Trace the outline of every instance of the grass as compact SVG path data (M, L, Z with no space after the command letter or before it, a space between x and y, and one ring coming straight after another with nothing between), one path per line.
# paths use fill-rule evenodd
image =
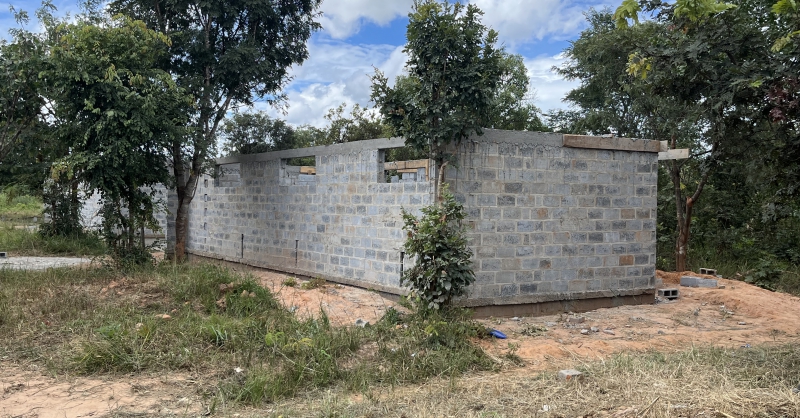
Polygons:
M34 272L0 270L0 357L7 356L15 362L41 364L55 374L74 373L87 375L179 371L214 376L217 395L225 402L256 404L289 398L305 391L333 387L348 391L363 391L375 385L399 385L422 381L432 376L457 376L467 371L494 369L495 362L469 340L478 337L481 329L461 311L427 315L403 315L393 310L377 324L367 327L332 327L323 313L316 319L301 320L279 305L271 293L250 278L213 265L164 265L124 274L110 269L73 270L62 269Z
M5 193L0 193L0 220L11 221L17 221L22 220L29 221L35 217L42 218L43 205L41 199L33 196L24 195L18 196L12 196L9 200L9 195Z
M301 289L307 290L311 290L319 288L324 287L326 283L325 279L319 277L315 277L317 278L314 278L309 281L305 282L301 285Z
M611 417L623 418L645 417L800 417L800 395L791 393L800 381L800 349L795 345L774 347L755 347L748 349L725 349L710 347L693 347L675 354L652 352L615 355L606 360L581 363L578 359L562 364L552 364L546 372L531 372L523 368L503 373L477 373L457 379L432 379L420 386L400 388L390 392L378 388L355 403L346 393L313 392L299 398L280 402L272 416L296 417L309 416L359 417L363 416L420 417L454 416L467 417ZM573 368L577 365L586 377L577 383L560 381L555 377L558 369Z
M106 253L106 246L99 237L93 234L88 234L78 237L44 237L36 231L17 228L12 224L6 223L0 223L0 250L7 251L14 256L64 255L69 256L99 256Z
M30 226L35 226L32 219L36 217L42 220L42 200L36 197L27 195L14 196L10 200L8 194L0 192L0 251L7 251L13 256L63 255L68 256L98 256L106 254L106 247L100 238L93 234L88 234L78 237L44 237L34 230L26 229Z

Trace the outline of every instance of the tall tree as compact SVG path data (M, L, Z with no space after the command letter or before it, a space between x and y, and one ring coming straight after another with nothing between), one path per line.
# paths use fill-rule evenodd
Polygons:
M260 153L287 149L298 148L295 142L295 131L293 127L281 119L274 119L262 112L255 113L237 113L223 122L220 135L224 142L222 151L227 155L234 155Z
M769 41L762 28L762 18L768 11L764 2L742 1L737 5L711 0L683 0L672 4L652 4L644 1L645 11L653 13L660 24L656 36L629 57L628 73L644 81L648 93L667 99L671 109L676 109L683 118L671 117L673 121L697 119L701 128L695 146L701 160L701 172L693 191L682 180L681 171L684 161L672 160L669 170L675 196L678 234L675 245L676 270L686 270L693 209L714 169L753 135L754 131L760 129L757 105L765 93L757 82L769 74L762 64L768 60ZM617 14L618 21L629 13L624 2ZM657 136L653 139L669 140L674 148L677 144L676 137Z
M405 51L409 57L406 63L409 75L397 80L394 87L390 87L387 78L379 71L373 76L372 97L381 113L397 134L404 137L407 145L419 150L425 150L436 163L439 175L435 183L436 195L439 195L441 176L448 161L447 146L458 143L473 133L481 134L490 118L489 113L502 72L500 50L496 48L497 33L481 24L480 17L483 13L475 5L449 4L429 0L415 2L414 9L409 15Z
M392 133L391 127L384 124L379 116L368 109L357 104L354 104L349 116L345 115L346 103L342 103L338 107L331 109L326 113L325 118L328 122L328 126L323 129L325 136L320 144L316 145L342 143L386 137L390 137Z
M537 131L545 131L549 130L540 117L541 111L533 104L535 93L530 86L530 79L527 74L527 69L521 55L502 53L499 61L501 68L501 77L489 110L489 118L485 127L497 129Z
M135 243L135 235L145 227L153 229L157 223L153 216L154 206L153 187L170 179L166 151L171 143L183 137L192 99L177 87L169 74L157 68L157 63L168 54L169 41L164 35L148 29L143 22L122 17L110 21L94 22L84 20L51 28L57 36L49 57L49 69L41 74L48 88L45 92L57 119L64 122L56 126L59 137L68 144L71 153L55 163L55 172L68 172L81 181L88 190L98 192L103 200L104 231L108 242L121 256L144 248L144 235Z
M44 104L41 97L38 93L38 73L43 55L42 43L34 36L26 31L16 30L12 32L12 42L0 41L0 162L17 147L25 142L25 137L34 132L42 114L41 109Z
M312 32L320 27L314 20L321 0L285 0L265 2L235 2L216 0L202 2L163 0L115 0L110 3L110 11L126 14L147 23L148 27L160 31L172 39L171 56L162 63L162 68L168 71L180 86L195 97L197 109L190 124L191 132L183 141L174 141L170 148L178 202L175 226L175 259L184 260L188 223L188 208L194 196L198 180L213 157L217 131L228 110L244 105L251 105L255 97L267 97L270 102L280 102L283 98L281 91L290 79L288 71L291 66L302 63L308 56L306 43Z

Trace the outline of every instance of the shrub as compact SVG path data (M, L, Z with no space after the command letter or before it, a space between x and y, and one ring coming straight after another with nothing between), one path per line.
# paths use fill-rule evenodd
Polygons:
M472 252L468 247L464 228L461 222L467 214L462 206L444 186L440 203L421 208L422 216L418 218L404 209L402 213L404 224L403 229L407 231L408 238L404 245L406 255L416 258L414 266L405 271L401 279L401 285L410 285L412 294L420 303L420 307L431 309L438 309L456 297L464 294L466 289L475 279L470 260Z

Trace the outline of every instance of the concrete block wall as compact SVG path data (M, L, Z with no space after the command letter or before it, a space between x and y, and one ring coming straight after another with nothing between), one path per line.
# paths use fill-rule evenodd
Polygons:
M646 146L629 152L631 140L597 139L597 148L567 148L563 134L487 130L484 136L474 137L453 149L458 163L448 168L445 178L468 212L467 224L477 280L461 304L468 306L508 305L654 294L657 157L652 141L641 140ZM415 211L432 201L432 185L423 171L387 181L382 163L385 149L402 147L403 139L393 138L218 159L218 176L202 178L190 209L188 253L368 287L399 294L400 269L414 261L400 254L403 241L401 207ZM316 175L302 174L288 163L291 158L315 156Z
M221 160L219 175L216 180L209 176L201 179L189 212L189 233L187 249L190 253L311 276L320 276L329 279L399 293L399 281L402 261L401 247L403 242L401 208L416 210L430 203L430 184L426 181L403 180L397 183L386 183L381 146L396 147L401 141L377 140L309 149L272 153ZM316 175L300 174L299 168L288 165L289 160L297 156L315 156Z
M450 168L445 176L457 198L463 202L469 213L470 242L475 255L476 281L465 304L472 306L527 303L633 295L652 292L655 286L657 153L563 147L561 134L503 131L488 131L484 136L472 138L457 149L458 168Z
M87 229L93 230L101 228L102 224L102 217L100 213L102 206L102 202L99 193L83 194L81 200L82 204L80 213L82 226ZM164 185L160 184L154 187L154 197L157 207L154 216L159 225L159 230L155 231L149 229L145 229L145 236L149 238L164 238L168 225L168 210L167 206L168 192ZM142 188L146 191L150 191L150 188ZM124 210L123 213L128 213Z

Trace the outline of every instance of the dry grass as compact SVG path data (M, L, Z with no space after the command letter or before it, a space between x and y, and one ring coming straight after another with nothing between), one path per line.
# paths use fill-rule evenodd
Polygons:
M581 382L563 382L556 379L557 366L545 373L529 373L524 368L498 373L482 373L457 379L433 379L418 387L378 388L358 396L334 391L310 393L303 398L284 402L271 409L272 416L401 417L621 417L800 417L800 396L791 390L800 382L800 349L794 346L732 349L695 348L676 354L647 353L617 356L602 362L561 364L559 368L578 367L587 377Z

